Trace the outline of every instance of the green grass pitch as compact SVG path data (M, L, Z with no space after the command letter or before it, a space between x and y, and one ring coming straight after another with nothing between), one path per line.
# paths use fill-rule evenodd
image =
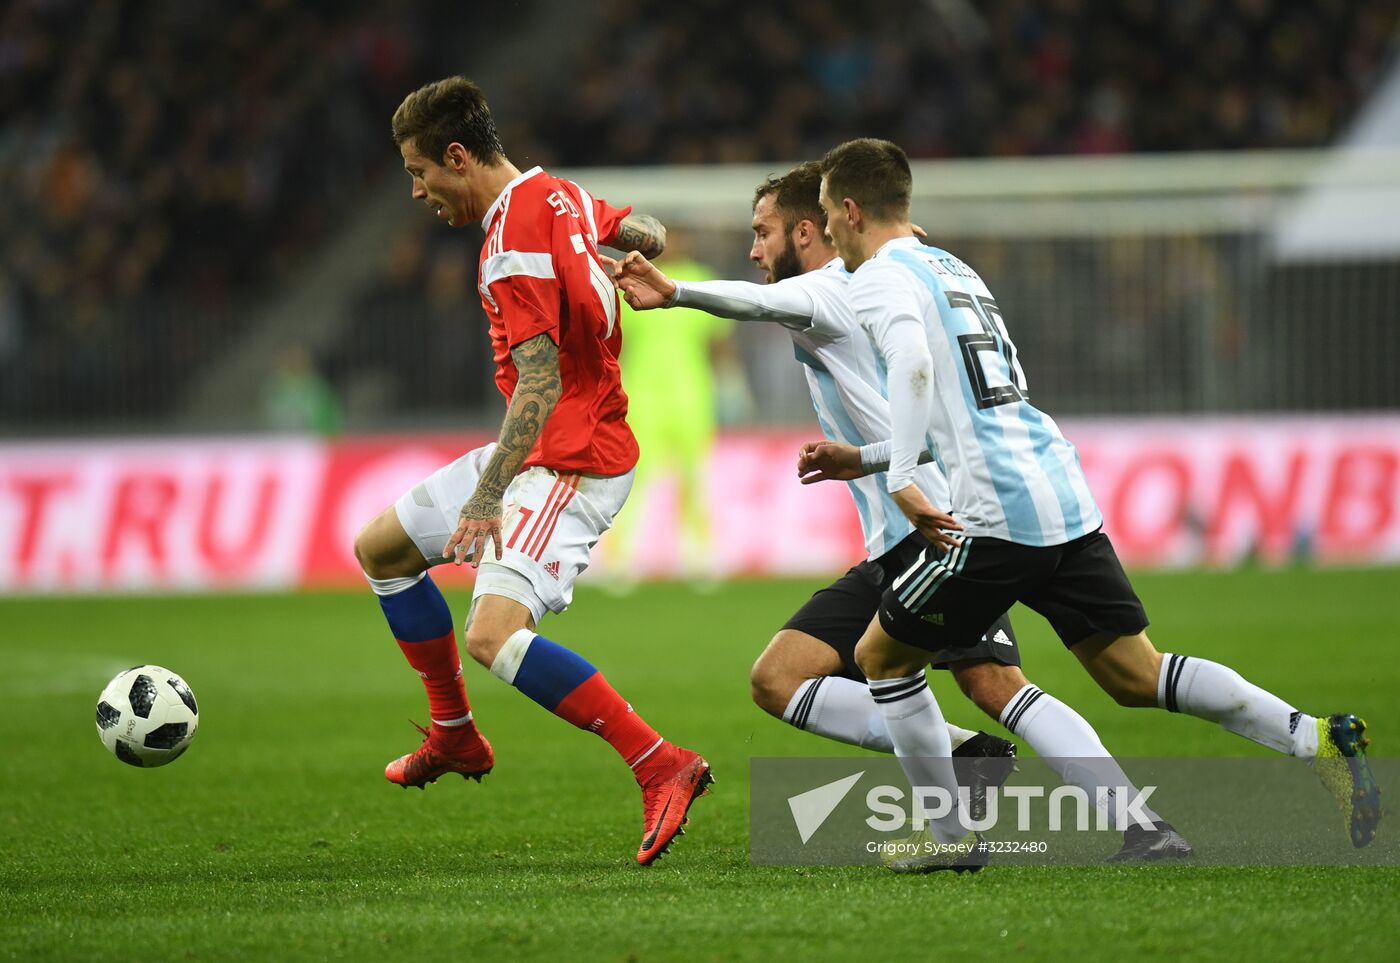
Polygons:
M0 958L19 960L757 959L948 959L960 953L1013 958L1392 958L1400 935L1400 868L995 867L974 876L899 877L871 868L750 867L747 856L747 760L755 756L855 753L780 724L750 704L746 676L754 656L815 582L736 583L706 596L680 586L650 586L621 601L580 588L572 612L545 622L544 632L588 656L657 728L710 758L719 784L692 812L692 830L657 868L634 865L642 812L631 778L604 742L563 724L470 662L465 669L474 710L498 752L497 770L479 786L453 777L418 793L386 784L383 764L418 743L408 720L426 717L422 688L397 652L370 593L273 596L0 600L0 729L5 743L0 799ZM1379 754L1395 754L1400 663L1395 657L1399 572L1393 570L1161 574L1137 579L1160 648L1217 658L1313 712L1346 708L1368 717ZM1266 755L1201 720L1119 708L1095 688L1036 615L1016 612L1028 676L1081 710L1117 755ZM102 750L92 721L97 693L114 672L138 662L161 663L186 676L201 702L201 732L188 754L163 770L137 771ZM949 719L1000 733L941 678L935 686ZM467 598L448 593L460 622Z

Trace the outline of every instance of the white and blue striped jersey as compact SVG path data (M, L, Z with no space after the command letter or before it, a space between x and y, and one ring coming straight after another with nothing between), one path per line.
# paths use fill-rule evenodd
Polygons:
M851 276L837 257L821 268L771 284L730 281L676 282L677 293L671 305L693 307L738 320L776 321L785 327L792 340L796 357L803 367L820 428L826 438L858 446L888 440L892 427L885 391L885 365L870 338L859 326L846 293ZM914 530L890 495L879 474L847 482L857 509L867 552L873 558L887 553ZM917 468L911 478L935 506L946 507L949 500L948 484L931 462Z
M907 485L919 453L933 440L932 450L951 487L951 511L969 537L988 536L1037 547L1062 544L1098 529L1103 520L1084 477L1075 448L1063 436L1053 420L1030 403L1024 374L996 303L978 273L957 258L912 236L888 241L853 274L848 293L860 323L869 332L888 368L888 395L894 416L893 447L886 482L891 492Z

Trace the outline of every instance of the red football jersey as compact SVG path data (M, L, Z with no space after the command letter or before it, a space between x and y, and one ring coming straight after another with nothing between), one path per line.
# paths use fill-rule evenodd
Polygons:
M621 475L636 466L638 446L626 419L627 399L622 387L618 358L622 343L617 292L598 258L597 245L611 241L630 207L619 209L593 198L574 182L556 178L536 166L510 182L482 220L487 233L480 260L479 289L490 326L498 387L509 402L519 378L510 349L543 333L558 345L563 394L523 466L600 475Z

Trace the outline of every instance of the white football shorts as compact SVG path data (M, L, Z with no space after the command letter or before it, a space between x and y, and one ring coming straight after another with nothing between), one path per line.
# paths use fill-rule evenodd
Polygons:
M489 593L513 599L528 607L537 626L547 612L562 613L571 602L574 579L588 567L590 549L610 526L631 491L635 470L611 478L559 473L547 468L532 467L513 478L503 497L502 558L496 561L494 545L488 542L474 587L473 600ZM403 494L395 503L397 518L430 565L445 564L442 552L459 521L459 511L474 492L480 474L497 446L494 442L461 456Z

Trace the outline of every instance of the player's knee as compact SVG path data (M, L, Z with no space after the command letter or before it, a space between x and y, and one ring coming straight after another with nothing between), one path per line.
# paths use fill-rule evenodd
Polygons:
M360 530L356 536L353 547L354 554L363 571L372 577L381 577L378 573L379 561L374 550L374 541L370 530L372 523Z
M750 677L752 699L757 706L772 715L781 718L789 702L797 684L778 668L772 660L760 655L752 667Z
M484 667L491 668L501 650L515 633L523 629L534 629L534 624L528 610L520 603L493 595L484 595L476 599L469 614L464 635L464 643L469 656Z
M483 666L489 669L506 640L495 628L487 624L474 620L468 623L464 638L465 647L469 656Z
M360 531L354 542L354 554L365 574L374 579L386 579L402 577L407 574L399 572L392 554L386 550L383 540L377 536L372 523Z
M908 660L896 655L883 646L864 638L856 646L854 652L855 662L863 674L869 679L880 679L908 675L917 670L920 666L907 664Z
M853 659L860 670L869 678L872 674L872 670L878 661L870 648L862 639L853 650Z
M362 528L354 540L354 554L362 569L369 577L379 579L407 577L416 576L428 566L394 518L392 525L385 516L394 509L389 509Z

